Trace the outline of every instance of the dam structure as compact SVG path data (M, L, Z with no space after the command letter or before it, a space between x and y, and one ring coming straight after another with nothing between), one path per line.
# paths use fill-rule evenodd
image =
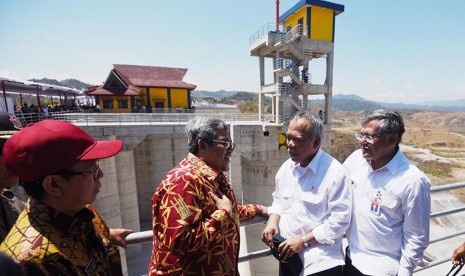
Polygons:
M145 233L145 240L131 243L126 250L120 250L122 256L125 275L146 275L152 246L151 241L151 198L164 175L187 155L187 138L184 132L186 122L193 116L213 116L224 120L230 125L231 139L237 144L232 156L230 169L228 174L239 203L255 203L270 206L275 185L274 176L281 165L288 157L287 151L279 148L279 136L286 131L286 126L265 124L246 116L232 115L231 113L212 112L188 114L178 117L160 114L70 114L61 119L76 124L95 139L103 140L116 139L124 140L123 150L117 156L100 161L104 175L100 192L94 205L111 228L127 228L139 233ZM462 243L465 232L462 226L454 222L463 220L464 214L465 206L462 202L444 191L438 186L432 195L431 236L432 243L427 249L425 257L428 261L443 263L432 268L415 273L415 275L432 275L433 272L446 273L450 267L448 261L453 250ZM241 228L241 241L240 256L269 249L261 242L261 232L265 226L263 221ZM240 275L278 275L278 262L267 253L262 257L249 261L239 262ZM435 242L444 240L445 236L454 237L446 242ZM458 187L465 187L465 183L459 183Z
M103 140L116 139L123 140L124 144L123 150L117 156L101 161L101 168L105 175L102 180L102 188L94 205L105 219L111 228L125 228L132 229L136 232L151 230L152 211L151 206L151 198L165 174L188 155L187 138L184 130L188 117L184 121L166 122L141 122L139 114L119 114L117 119L107 120L108 114L90 115L78 114L70 115L65 119L79 126L87 133L95 139ZM233 121L227 119L231 114L200 114L189 114L189 116L213 116L225 120L230 126L231 139L237 144L232 156L230 170L228 174L239 203L243 204L254 203L270 206L272 199L271 195L274 190L274 176L281 165L288 157L287 150L279 150L278 134L285 131L281 125L267 125L265 129L262 121L241 121L239 116ZM260 239L264 224L249 227L241 235L241 250L247 252L255 251L266 248ZM135 258L144 258L146 272L148 261L147 252L142 250L142 244L128 246L127 250L121 250L124 258L129 261ZM266 276L275 271L273 257L268 257L271 266L264 266L273 269L264 272ZM138 122L118 122L129 118L139 118ZM102 117L107 119L106 123L96 122ZM127 265L123 263L123 270L127 272ZM151 243L146 245L151 248ZM141 256L142 252L146 255Z

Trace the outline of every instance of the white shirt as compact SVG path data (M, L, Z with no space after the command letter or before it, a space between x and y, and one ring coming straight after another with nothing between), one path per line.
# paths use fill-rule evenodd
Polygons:
M361 150L357 150L348 157L344 163L354 182L354 199L352 221L347 233L352 263L362 274L375 275L412 275L415 267L422 263L423 253L429 243L430 191L430 181L415 165L411 164L399 149L395 156L383 167L374 171L368 161L363 158Z
M276 175L276 188L273 194L273 203L267 212L276 214L280 216L279 231L285 239L312 231L317 242L312 244L307 248L299 252L304 267L301 275L307 275L338 266L344 264L342 245L343 235L350 223L352 200L352 185L347 172L339 162L320 149L307 167L302 167L289 159L281 166Z

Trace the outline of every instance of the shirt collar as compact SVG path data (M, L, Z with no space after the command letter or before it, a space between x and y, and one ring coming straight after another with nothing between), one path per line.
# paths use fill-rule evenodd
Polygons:
M400 148L399 147L395 155L394 156L387 164L380 168L374 171L379 171L385 169L387 169L393 175L395 175L396 174L400 164L402 161L402 156L403 156L402 152ZM369 161L367 161L367 165L373 170L371 165L370 165Z
M41 201L33 198L31 198L28 203L31 213L37 214L38 219L42 221L52 225L64 233L70 233L77 234L82 231L82 222L92 223L94 216L92 212L88 208L84 208L72 217L60 212L57 210L47 205Z
M399 147L395 155L394 156L385 166L394 176L396 174L400 164L402 157L402 153L400 149Z
M212 181L216 179L219 176L223 174L218 172L211 167L209 166L203 161L195 155L191 153L189 153L187 157L188 162L189 162L198 168L199 171L203 176Z
M306 167L301 167L299 163L294 162L293 167L294 172L296 172L299 177L304 175L309 172L307 171L312 171L314 175L315 174L316 174L318 170L319 161L322 155L322 151L321 148L320 148L310 162Z

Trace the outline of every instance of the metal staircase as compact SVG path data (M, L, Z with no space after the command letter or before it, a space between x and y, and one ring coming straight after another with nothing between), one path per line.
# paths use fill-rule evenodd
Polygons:
M271 26L263 27L251 37L251 54L260 57L262 66L260 79L261 87L260 95L262 103L259 110L264 110L265 95L273 97L271 114L264 115L262 111L259 111L261 118L272 118L269 120L281 124L285 123L298 111L308 107L308 95L315 95L324 94L325 97L331 93L331 83L319 84L313 84L311 75L308 71L310 61L316 58L325 58L333 52L333 43L321 41L313 40L308 37L308 30L306 26L299 24L298 25L285 31L279 30L271 30ZM265 83L264 72L264 58L273 58L273 75L274 84ZM327 101L325 109L329 108L330 102Z

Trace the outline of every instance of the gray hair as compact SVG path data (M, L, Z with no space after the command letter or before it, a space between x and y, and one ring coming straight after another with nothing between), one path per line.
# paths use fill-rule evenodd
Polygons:
M228 125L220 119L216 119L205 117L196 117L188 121L185 130L188 137L188 149L190 153L196 154L198 151L198 147L197 143L199 139L201 139L211 143L211 142L217 138L217 130L223 130L228 131L229 129Z
M390 110L384 109L378 109L366 114L362 120L360 125L365 126L369 122L375 120L380 120L380 128L376 134L382 136L392 133L397 133L399 137L398 143L400 143L402 136L405 131L404 123L402 116L398 112Z
M309 123L305 129L307 133L311 136L316 137L323 138L323 123L319 117L314 114L313 114L308 110L301 110L303 111L298 111L293 117L290 121L297 121L301 119L306 119Z

